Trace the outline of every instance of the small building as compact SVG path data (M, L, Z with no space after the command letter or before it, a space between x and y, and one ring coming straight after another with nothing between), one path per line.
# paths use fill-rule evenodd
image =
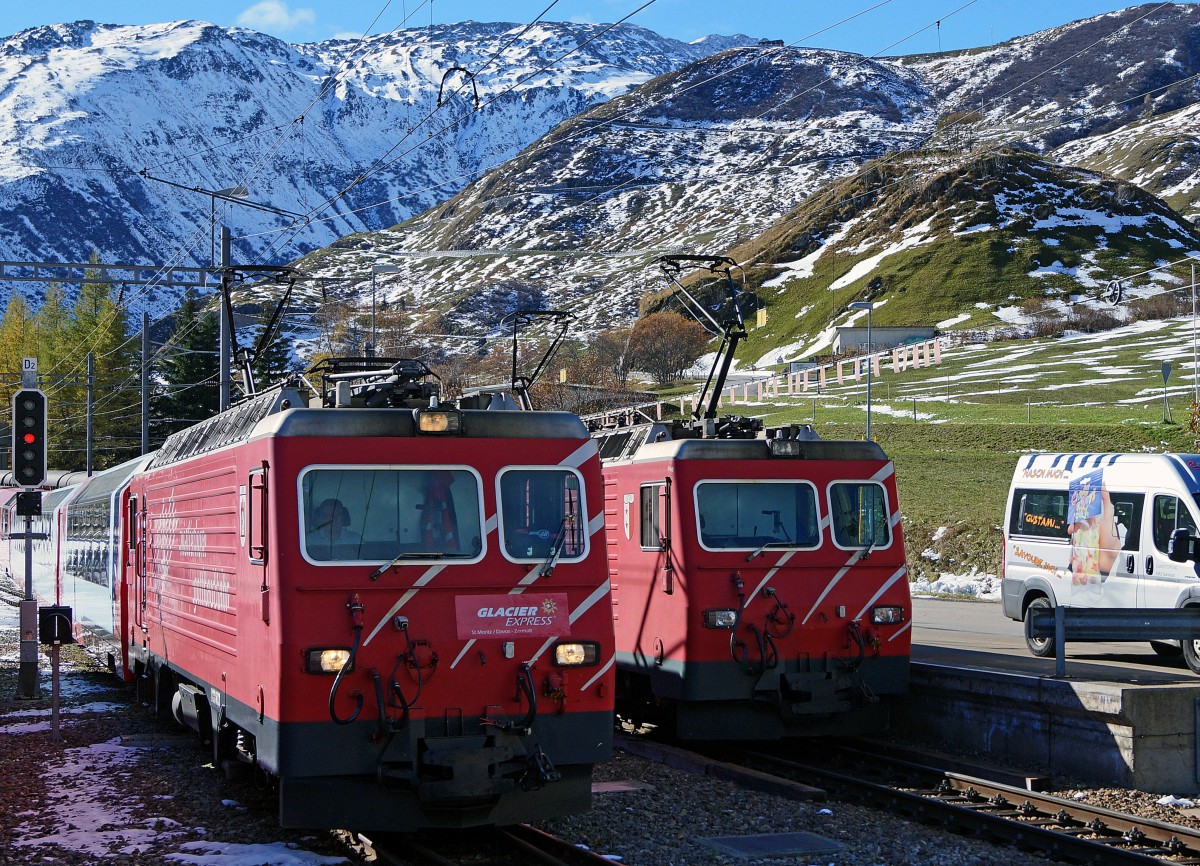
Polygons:
M870 348L868 344L868 327L851 326L837 328L832 344L832 350L835 355L864 353L868 351L889 350L900 346L928 341L936 337L937 329L933 327L870 327Z

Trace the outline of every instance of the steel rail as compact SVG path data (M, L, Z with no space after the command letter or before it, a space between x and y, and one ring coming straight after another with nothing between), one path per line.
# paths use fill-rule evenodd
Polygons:
M612 861L526 824L503 827L486 827L444 831L428 830L412 833L357 834L357 843L367 849L377 860L399 866L460 866L468 863L472 866L529 866L536 863L545 866L611 866Z
M1162 864L1200 864L1200 831L1138 817L968 775L944 771L937 768L876 753L825 744L820 765L784 759L780 755L745 751L736 758L747 767L820 786L842 797L866 801L919 818L925 818L1062 859L1106 866ZM851 767L829 767L834 762L855 764Z

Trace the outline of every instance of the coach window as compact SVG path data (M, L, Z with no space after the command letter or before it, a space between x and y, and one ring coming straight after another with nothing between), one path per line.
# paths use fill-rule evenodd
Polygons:
M731 549L757 549L765 545L788 548L813 548L819 545L817 497L815 487L805 482L716 481L699 483L694 490L701 546L708 550Z
M467 468L388 467L343 469L317 466L304 472L300 481L300 514L303 551L308 559L317 562L329 561L382 562L400 557L416 561L449 559L475 561L483 555L483 536L481 530L481 483L478 474Z
M862 548L867 549L887 547L891 542L890 527L885 490L881 485L870 482L836 482L829 487L831 519L835 545L847 549Z
M1155 495L1153 502L1153 538L1155 546L1161 553L1166 553L1171 534L1176 529L1185 527L1193 537L1197 535L1197 526L1185 502L1174 496L1166 495Z
M502 471L498 479L501 519L501 539L504 552L508 558L518 561L542 561L553 554L560 561L576 561L583 558L587 550L586 520L582 492L582 479L575 471L558 467L540 468L513 468Z

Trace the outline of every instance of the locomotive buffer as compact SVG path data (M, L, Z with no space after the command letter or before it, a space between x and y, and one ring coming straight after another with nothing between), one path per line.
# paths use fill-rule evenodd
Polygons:
M36 488L45 481L47 456L46 441L46 415L47 401L44 393L36 388L37 358L23 358L22 388L14 394L11 419L12 437L12 470L15 483L24 489L17 495L17 514L25 518L24 533L13 533L11 537L24 539L25 595L19 606L20 646L17 697L29 699L40 697L38 670L38 610L32 582L32 541L47 538L44 534L33 534L32 517L41 513L41 491Z

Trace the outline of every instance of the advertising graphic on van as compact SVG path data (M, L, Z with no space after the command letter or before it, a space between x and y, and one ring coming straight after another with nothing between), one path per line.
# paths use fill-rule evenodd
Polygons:
M1063 606L1138 609L1200 606L1200 565L1196 563L1200 490L1200 456L1173 454L1038 454L1021 455L1014 470L1004 521L1004 576L1001 587L1004 615L1022 622L1031 609ZM1200 641L1186 641L1181 649L1189 666L1200 673ZM1030 652L1040 656L1055 654L1053 639L1026 637ZM1155 649L1162 652L1173 648L1157 640Z

